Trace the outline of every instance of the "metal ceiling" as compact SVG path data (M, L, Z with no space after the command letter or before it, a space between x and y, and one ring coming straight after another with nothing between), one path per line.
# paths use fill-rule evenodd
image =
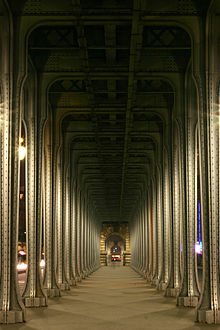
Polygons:
M66 1L55 1L52 6L51 1L37 2L30 9L30 1L27 1L23 11L24 15L37 15L45 20L45 15L54 16L50 24L47 16L47 23L41 23L30 35L28 46L29 55L40 76L50 78L52 82L48 92L48 99L55 118L63 117L62 125L63 147L70 151L70 164L72 172L88 191L101 221L131 221L141 199L145 196L147 187L156 174L156 167L162 167L163 145L169 142L172 131L172 112L175 106L180 77L186 70L191 54L191 41L188 33L173 20L166 18L171 14L177 17L185 14L193 16L202 15L205 8L205 1L198 9L198 1L148 1L96 0Z

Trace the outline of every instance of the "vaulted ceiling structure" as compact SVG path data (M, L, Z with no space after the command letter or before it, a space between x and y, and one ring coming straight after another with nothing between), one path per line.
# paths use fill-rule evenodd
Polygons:
M36 20L37 26L30 33L28 41L28 51L30 60L41 77L48 82L47 87L48 102L53 116L56 140L61 136L65 158L71 169L72 177L76 177L86 189L96 209L98 218L102 221L114 221L131 220L139 202L146 193L146 185L150 185L157 171L162 165L163 153L171 138L173 126L172 121L173 112L178 111L179 101L183 94L184 76L190 61L192 45L191 37L186 29L177 22L176 17L194 17L204 15L207 5L207 1L180 0L166 1L97 0L47 1L32 0L25 3L22 15L38 15L41 19Z

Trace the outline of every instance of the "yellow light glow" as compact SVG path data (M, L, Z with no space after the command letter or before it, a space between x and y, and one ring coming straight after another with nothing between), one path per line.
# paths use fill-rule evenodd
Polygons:
M45 267L45 262L43 258L40 263L40 267L43 268Z
M24 138L22 137L20 137L19 140L20 143L23 143L24 142Z
M17 264L17 270L26 270L27 268L27 264L26 264L23 262L19 264Z
M26 154L26 148L24 146L20 146L19 149L19 159L22 160L25 158Z

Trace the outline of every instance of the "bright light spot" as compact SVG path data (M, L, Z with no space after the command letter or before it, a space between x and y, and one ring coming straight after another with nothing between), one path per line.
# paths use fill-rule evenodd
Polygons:
M27 264L26 264L23 262L17 265L17 270L26 270L27 268Z
M20 143L23 143L24 142L24 138L22 137L20 137L19 140Z
M195 244L195 253L198 254L202 254L202 242L197 241Z
M23 146L19 146L19 159L22 160L25 158L26 154L26 148Z
M23 199L24 194L22 192L20 195L20 199Z
M18 252L19 254L23 256L26 255L26 252L22 250Z
M40 263L40 267L43 268L45 267L45 262L43 258Z

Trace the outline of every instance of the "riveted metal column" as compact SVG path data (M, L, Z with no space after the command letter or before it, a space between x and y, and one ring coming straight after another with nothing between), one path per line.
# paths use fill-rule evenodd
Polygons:
M89 216L90 222L90 236L89 243L90 259L90 273L92 273L92 255L93 257L92 252L92 216L93 210L91 205L90 208L90 218Z
M92 248L93 244L93 210L91 207L90 220L90 267L92 273L93 271L93 252Z
M186 166L185 182L186 190L186 203L187 207L186 212L186 220L182 223L183 237L183 246L182 246L184 258L183 267L184 267L183 272L182 286L177 301L177 305L179 305L195 307L198 302L199 290L197 284L195 270L195 249L194 245L195 241L195 228L197 215L195 211L197 208L197 169L197 153L198 151L196 147L197 143L196 133L197 113L193 110L198 107L197 102L195 98L196 92L195 86L190 73L187 83L187 106L186 113L187 111L186 121L186 152L182 152L184 156L186 154L185 160Z
M145 229L146 243L145 247L146 251L145 270L144 273L146 278L149 271L149 225L148 208L148 192L146 192L146 197L144 209L145 219Z
M85 232L85 200L83 192L81 195L81 221L80 236L80 240L81 258L81 270L82 278L85 278L85 259L84 250Z
M137 212L136 218L137 226L136 224L137 232L137 247L136 251L137 255L137 270L140 271L140 267L141 253L141 245L140 228L140 209L138 209Z
M164 183L163 187L164 199L164 238L163 240L164 244L163 248L164 252L164 283L162 283L162 285L161 289L165 289L167 285L169 276L169 263L170 237L170 233L169 229L170 223L170 209L169 190L169 186L168 165L168 161L166 153L166 151L164 151L164 159L165 157L164 164Z
M133 221L132 223L131 230L131 265L136 271L137 269L137 257L138 259L137 252L137 222Z
M141 230L142 244L142 248L141 246L142 252L141 268L141 270L142 276L144 273L144 257L145 259L144 253L145 255L144 250L144 243L145 245L144 238L144 206L144 202L142 199L141 206Z
M81 225L80 221L81 217L81 202L80 204L81 198L81 193L78 187L77 188L77 196L76 206L77 210L76 215L76 254L77 272L77 280L80 281L81 281L81 244L80 239L81 229Z
M1 263L1 278L0 301L0 323L10 323L23 322L25 317L24 307L20 296L17 279L17 273L16 269L17 261L17 219L18 212L17 208L18 176L18 150L19 146L18 141L18 134L16 134L17 138L12 144L10 137L10 126L11 108L9 104L9 100L10 96L9 91L9 80L5 75L4 84L2 91L4 106L1 113L1 117L4 123L1 127L1 151L2 155L1 160L1 197L2 201L1 214ZM13 162L13 170L10 169L10 162ZM13 150L13 154L11 154L11 150Z
M31 76L27 81L32 90L27 90L29 97L25 99L24 107L26 110L24 115L26 120L26 137L27 147L26 168L27 166L25 182L26 180L26 190L27 206L26 219L27 227L26 231L27 245L27 263L28 265L26 282L23 294L24 302L26 307L38 307L47 305L47 299L45 291L43 290L43 286L40 266L41 254L41 227L42 215L39 217L36 211L36 203L37 199L36 192L42 196L42 189L37 189L38 183L36 186L37 179L40 179L37 175L37 168L42 168L42 164L41 162L37 164L36 147L38 141L36 127L37 129L36 104L36 95L30 92L37 89L33 81L34 77Z
M134 229L135 235L135 245L134 249L135 253L134 255L135 261L135 267L137 271L138 263L138 244L139 242L138 237L139 239L138 235L138 233L139 235L138 230L137 215L138 214L136 214L134 226L135 230Z
M219 107L219 60L219 32L218 27L220 23L219 16L215 14L219 11L219 1L212 1L207 16L206 26L204 28L204 33L206 40L204 49L205 59L205 66L201 68L205 71L205 78L199 86L200 98L200 108L198 113L199 119L200 160L201 209L203 230L203 236L202 240L203 244L203 284L201 292L201 296L197 308L197 318L198 322L215 323L220 324L220 286L219 282L220 272L220 260L219 237L220 230L219 211L220 196L219 189L220 153L219 146L220 142ZM201 83L201 77L197 77L197 83Z
M97 220L97 238L96 242L97 258L97 268L98 270L101 266L100 257L100 240L101 226L101 222L100 224L99 220Z
M140 273L141 273L142 261L142 239L141 224L141 211L140 206L139 204L138 219L138 232L139 240L138 238L139 244L138 252L139 256L139 265L138 265Z
M89 247L90 263L90 274L92 271L92 206L90 206L89 221L90 225L89 226L90 229L89 234Z
M219 153L217 141L220 137L216 137L217 130L215 126L216 122L213 105L212 103L210 111L211 111L210 116L206 115L202 118L200 116L200 135L201 157L200 161L201 185L201 201L202 211L203 233L203 285L200 299L197 308L197 319L199 322L216 323L220 323L219 302L219 262L218 264L219 257L218 253L219 248L218 233L217 229L219 225L218 214L218 189ZM210 125L209 137L205 124ZM206 137L208 141L209 150L206 149ZM207 162L208 164L209 173L207 173ZM208 194L206 190L208 185Z
M93 213L92 226L92 270L94 273L95 267L95 251L96 253L95 248L95 228L96 230L95 225L95 216Z
M157 197L156 192L157 194L156 188L155 177L153 181L152 179L152 208L153 212L152 221L152 234L153 252L153 261L152 278L152 282L153 284L157 284L158 265L158 261L157 254L158 251L157 246Z
M152 187L149 187L148 192L148 238L149 236L148 244L149 258L148 267L147 280L150 281L151 281L152 277L153 265L153 233L152 222L153 214L152 191Z
M142 227L143 243L143 254L142 271L142 275L145 276L146 262L146 226L145 209L145 205L146 201L147 200L143 199L142 208Z
M180 183L181 183L180 179L179 158L179 150L180 146L175 144L174 149L173 171L173 227L173 241L174 239L173 245L174 249L173 253L174 265L174 288L176 289L176 293L178 293L180 284L180 227L181 215L180 210L181 212L180 197ZM173 139L177 141L178 141L177 136Z
M85 198L84 215L84 275L87 276L88 276L88 260L87 258L88 254L88 250L87 246L88 242L88 207L87 202L88 204L88 200L89 199Z
M99 231L98 227L99 229L98 223L99 225L97 218L95 221L95 249L96 253L95 260L95 270L97 270L100 266L100 258L99 254L100 248L99 250L100 242L100 235Z
M88 264L88 276L91 272L91 251L90 247L91 241L91 220L90 216L91 218L90 211L90 204L91 202L89 197L88 199L88 233L87 244L88 250L87 254Z
M93 211L92 209L91 218L91 242L90 246L91 254L91 272L93 272L94 268L94 251L93 247L94 241L93 242L94 229L94 225L93 221L94 221L93 215Z
M53 205L52 200L52 146L46 142L45 149L45 182L45 225L45 274L44 285L47 291L48 297L60 296L60 291L58 287L55 274L56 274L55 270L55 266L54 251L56 247L55 238L55 222L52 216L53 213L52 208Z
M144 200L142 200L141 207L141 228L142 244L142 256L141 267L141 271L142 275L144 275L145 263L145 241L144 224L144 220L145 222L144 215Z
M174 296L176 297L178 293L178 289L174 287L174 267L175 263L174 258L174 249L175 245L174 228L173 207L174 205L172 197L172 181L171 172L172 164L172 160L168 156L167 169L167 184L166 182L167 195L168 199L167 200L167 207L169 207L169 231L170 235L169 240L169 250L168 248L169 254L169 265L170 263L169 273L168 284L165 292L165 296ZM169 152L168 155L169 156Z
M88 222L87 239L87 262L88 276L91 272L91 247L90 249L91 245L90 246L91 242L91 234L90 221L91 223L90 218L90 204L91 202L89 196L88 197L88 203L87 207L88 213L86 214L88 214L87 218Z
M57 281L59 286L61 290L69 290L69 285L66 279L65 272L65 266L64 261L65 249L64 238L65 240L64 233L65 235L63 204L63 192L65 195L65 191L63 191L63 184L62 180L64 180L64 176L62 162L60 153L60 149L59 148L57 162L58 160L57 166L56 179L57 177L56 184L56 211L57 233Z
M167 238L168 240L167 233L168 228L167 221L167 214L166 205L166 190L165 183L166 185L164 165L163 167L161 177L161 200L162 210L161 214L162 220L161 226L162 228L161 235L162 243L161 241L162 256L162 260L161 277L160 282L158 285L158 290L163 290L166 288L168 279L168 243Z
M76 218L77 214L76 205L76 185L75 180L72 180L71 189L71 217L70 221L71 239L71 249L70 254L71 260L72 278L73 284L76 284L76 276L77 272L76 263L76 223L77 219Z
M86 267L86 276L88 276L90 272L89 267L89 229L90 231L89 226L89 195L87 191L86 206L86 230L85 247L85 251Z
M63 201L64 206L63 208L64 222L65 234L64 245L65 249L64 260L66 279L67 281L70 285L75 284L75 282L72 276L72 267L71 262L72 264L71 252L72 246L71 242L72 238L71 231L71 209L70 194L71 188L70 183L69 166L68 166L65 171L65 182L64 187L65 195Z
M148 261L148 252L147 248L148 246L147 229L147 198L145 194L145 197L143 205L143 220L144 218L143 225L144 243L144 251L143 253L144 257L143 270L143 274L145 278L146 274L146 273Z
M162 279L163 263L163 229L162 224L163 226L162 209L163 211L162 204L162 184L160 168L158 166L157 171L157 218L157 249L158 265L157 288L160 289L160 283Z
M134 251L133 254L133 264L136 270L137 266L137 241L138 240L137 233L137 223L134 223L133 226L134 230L133 228L133 234L134 232L133 237L134 237L133 250Z
M25 69L24 46L23 42L18 42L20 29L19 20L17 22L17 31L13 26L13 19L8 5L8 1L0 1L1 20L0 21L0 31L1 35L0 42L1 53L0 70L0 114L1 118L0 133L1 152L0 161L1 180L0 181L0 196L1 200L0 219L1 244L0 255L1 266L0 305L0 323L10 323L23 322L25 319L25 309L20 294L17 277L18 219L19 210L18 209L19 185L19 139L21 112L21 96L23 84L25 77Z
M140 209L138 209L137 213L137 217L136 219L137 223L136 228L137 226L137 268L138 272L140 272L141 262L141 244L140 227Z
M100 258L99 257L99 248L100 244L99 239L100 239L100 235L98 235L98 223L96 219L95 221L95 232L94 241L95 245L94 243L95 255L95 262L94 271L96 271L99 267Z
M18 178L19 168L18 156L19 140L19 102L12 102L13 93L13 87L11 74L7 70L8 60L4 57L5 68L0 68L0 84L2 82L0 93L1 93L0 109L1 120L3 124L0 125L1 161L1 181L0 185L1 191L1 209L0 218L1 222L0 226L1 230L1 250L0 248L1 272L0 303L0 323L10 323L23 322L25 318L25 311L19 291L17 277L17 234L18 212L18 190L19 182ZM9 28L8 23L11 19L7 16L1 18L0 27L2 31L2 22L7 31L6 36ZM10 58L9 47L9 43L4 39L5 43L1 45L4 49L5 54Z
M61 172L60 165L60 160L58 161L57 159L57 163L55 167L56 169L55 179L55 183L56 187L55 188L55 208L56 234L56 240L57 266L57 283L61 290L66 288L62 288L62 267L63 269L62 260L62 213L61 192L61 175L60 170Z
M133 228L132 232L133 242L132 254L132 258L133 262L132 263L134 268L136 269L137 265L137 226L133 221Z

